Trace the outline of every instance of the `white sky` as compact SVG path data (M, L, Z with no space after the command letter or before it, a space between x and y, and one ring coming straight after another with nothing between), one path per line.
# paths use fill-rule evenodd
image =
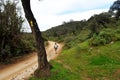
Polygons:
M31 7L34 15L38 23L39 27L41 31L44 31L52 27L62 24L64 21L67 22L71 20L73 20L75 21L91 18L89 17L95 14L99 14L99 13L108 11L110 7L113 3L113 2L117 0L40 0L42 1L36 0L31 0ZM27 24L27 29L28 31L29 27Z

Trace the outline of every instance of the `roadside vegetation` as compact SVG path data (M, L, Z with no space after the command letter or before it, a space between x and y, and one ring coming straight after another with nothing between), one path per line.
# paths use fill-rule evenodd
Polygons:
M18 6L17 8L17 3L13 2L13 3L9 1L9 0L5 2L4 0L0 0L0 63L9 63L13 57L21 56L29 53L33 51L35 51L35 45L34 38L31 34L25 33L22 31L22 24L24 21L24 19L18 14L20 14L20 10Z

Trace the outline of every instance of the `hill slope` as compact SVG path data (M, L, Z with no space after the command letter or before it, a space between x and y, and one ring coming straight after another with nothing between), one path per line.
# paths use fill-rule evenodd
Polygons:
M48 79L47 77L47 80L96 80L96 79L101 80L119 80L120 78L120 45L120 41L119 41L105 45L106 46L101 46L93 47L89 46L88 41L86 41L68 50L64 50L60 56L55 60L57 61L51 61L52 65L53 63L52 75L53 76ZM38 80L38 79L33 78L29 79L32 80ZM45 80L46 80L46 78L44 79L39 79L39 80Z
M44 33L44 36L49 33L48 39L51 39L59 41L62 41L66 44L62 53L56 60L57 61L51 61L51 64L53 64L52 75L49 79L48 77L47 80L119 80L120 78L120 21L110 17L107 13L103 13L101 14L92 16L89 20L85 21L84 20L84 25L80 28L82 29L76 29L74 33L72 30L74 30L73 27L68 27L70 26L74 23L76 23L76 22L72 22L61 25L49 30ZM54 30L56 33L58 29L59 31L63 26L71 29L66 29L70 31L64 31L67 33L62 34L57 36L52 34L53 31L54 34ZM35 78L34 78L29 79L32 80L39 80ZM46 78L43 79L38 79L40 80L46 80ZM79 20L78 23L81 23ZM76 24L74 24L75 27ZM48 32L50 32L51 30L51 33Z

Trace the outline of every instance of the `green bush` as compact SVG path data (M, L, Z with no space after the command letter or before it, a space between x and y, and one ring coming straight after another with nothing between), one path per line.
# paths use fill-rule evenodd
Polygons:
M90 45L96 46L100 45L104 45L110 43L110 42L120 40L120 30L116 30L108 28L106 28L102 30L98 35L94 34L92 38L90 40Z
M3 8L0 8L0 62L9 62L11 58L12 59L14 57L23 55L31 51L35 50L35 45L33 35L32 37L30 33L30 35L26 33L23 33L22 30L22 24L24 21L24 20L19 14L20 11L19 10L16 3L14 2L10 2L10 0L7 0L4 4L4 1L0 2L1 5L0 6L1 7Z

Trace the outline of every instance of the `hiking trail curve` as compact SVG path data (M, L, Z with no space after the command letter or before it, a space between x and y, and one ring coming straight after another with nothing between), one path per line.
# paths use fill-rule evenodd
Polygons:
M37 52L36 54L35 52L31 54L27 57L25 59L13 64L11 64L7 66L2 68L2 70L0 67L0 80L25 80L32 75L37 68L38 64L37 57ZM55 42L49 41L48 42L48 46L46 48L47 57L48 61L49 61L56 58L60 53L62 50L63 44L58 44L57 54L56 51L55 53L54 46Z

